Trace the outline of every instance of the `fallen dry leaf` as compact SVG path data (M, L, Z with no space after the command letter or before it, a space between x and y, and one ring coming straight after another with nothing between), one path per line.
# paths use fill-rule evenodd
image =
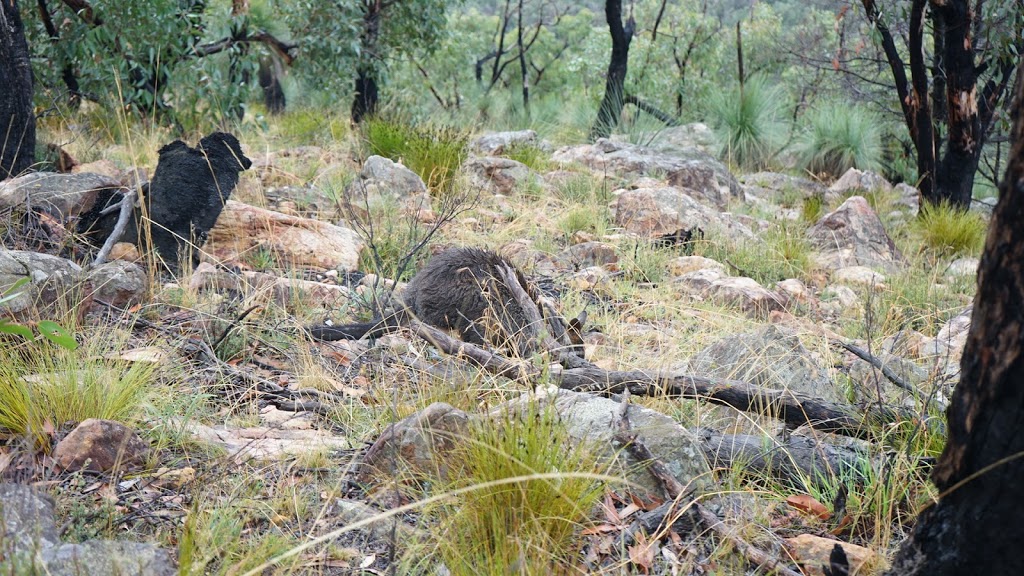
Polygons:
M797 509L816 516L822 520L826 520L830 518L831 514L827 508L821 503L811 496L807 494L790 495L786 501L789 505Z

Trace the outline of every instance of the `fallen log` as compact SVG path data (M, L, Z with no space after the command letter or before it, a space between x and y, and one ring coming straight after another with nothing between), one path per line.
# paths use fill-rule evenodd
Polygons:
M736 463L741 463L744 469L756 475L765 475L807 490L813 487L823 488L834 484L836 477L865 478L867 470L874 466L871 457L862 451L830 444L805 436L788 435L782 439L761 436L724 434L708 429L694 431L701 443L704 454L712 468L730 468Z
M450 355L463 357L492 374L537 385L545 378L561 388L604 395L618 394L627 391L632 395L692 398L732 407L745 412L768 415L781 420L790 428L807 425L817 430L864 439L873 439L878 427L903 423L920 424L921 419L918 414L908 410L871 404L864 407L832 403L790 391L769 389L741 381L676 374L653 374L639 370L627 371L606 371L583 360L584 367L559 370L557 364L548 372L543 372L525 362L516 362L478 346L456 339L441 330L414 320L409 326L415 334ZM941 423L929 419L928 424L939 433L943 432Z

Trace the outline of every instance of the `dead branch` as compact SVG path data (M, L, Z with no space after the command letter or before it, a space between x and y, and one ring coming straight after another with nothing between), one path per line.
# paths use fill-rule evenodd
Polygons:
M550 371L548 376L524 363L520 364L475 345L456 339L440 330L414 320L409 324L413 332L447 354L462 357L492 374L535 384L545 377L563 389L607 395L629 391L632 395L690 398L733 407L741 411L769 415L781 420L792 428L806 425L820 431L865 439L873 439L875 427L906 422L920 422L920 416L907 410L873 404L864 408L832 403L786 390L774 390L739 381L677 374L651 374L641 371L605 371L582 359L577 359L584 367ZM941 423L928 420L928 424L941 433Z
M771 439L767 445L765 436L723 434L712 430L700 429L695 432L701 443L704 454L713 468L727 469L736 463L742 463L744 469L754 474L766 475L808 490L813 487L824 487L834 484L835 477L864 477L867 467L876 465L867 454L855 449L829 444L807 436L788 435L782 439Z
M136 194L136 190L126 190L122 197L118 219L113 230L104 243L91 266L98 267L104 263L113 247L121 238L133 213Z
M777 558L750 544L737 535L719 519L717 515L706 509L698 502L692 501L689 505L703 523L714 533L731 544L739 552L755 565L781 575L790 576L801 576L796 572L790 569ZM633 438L626 446L638 461L646 463L650 472L662 483L664 489L670 500L677 502L687 500L686 489L649 450L634 434L627 434ZM629 429L628 420L625 412L620 422L625 431Z

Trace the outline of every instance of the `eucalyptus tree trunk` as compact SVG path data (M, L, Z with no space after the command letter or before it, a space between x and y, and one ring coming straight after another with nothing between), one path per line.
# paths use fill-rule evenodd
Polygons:
M606 90L598 111L597 118L590 132L590 140L607 137L617 125L625 102L624 87L628 64L628 53L634 29L634 23L631 16L624 27L621 12L622 4L621 0L606 0L605 5L606 18L612 40L612 51L606 79Z
M29 169L35 162L36 131L33 104L33 77L23 23L15 0L0 0L0 180L17 175Z
M979 270L972 323L961 362L961 378L947 412L949 438L931 478L940 492L939 501L922 512L909 540L900 549L889 575L1024 574L1024 556L1019 549L1024 539L1024 405L1024 226L1020 226L1024 218L1024 79L1018 69L1013 107L1012 152L993 215Z

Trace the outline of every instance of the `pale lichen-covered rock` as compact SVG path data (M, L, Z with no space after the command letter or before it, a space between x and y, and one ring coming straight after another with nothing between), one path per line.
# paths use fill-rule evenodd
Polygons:
M301 308L314 307L333 309L350 300L353 296L350 290L343 286L295 278L286 278L266 273L254 271L244 271L238 274L222 270L204 261L195 270L191 276L189 286L191 290L210 290L218 292L249 290L251 293L268 295L275 303L289 310L297 306Z
M28 486L15 484L1 484L0 489L0 540L3 544L3 555L0 564L15 574L46 574L52 576L79 576L85 574L92 576L172 576L178 572L170 552L153 544L124 541L90 540L80 543L62 543L55 523L54 502L49 496L37 492Z
M482 155L491 156L505 154L512 146L539 146L536 132L532 130L515 131L496 132L484 134L470 141L469 147L472 152Z
M0 210L23 206L42 207L63 220L90 209L100 191L106 189L116 189L121 187L121 181L103 174L85 173L68 174L62 173L37 172L0 182Z
M679 153L660 152L647 147L604 139L600 139L593 144L569 146L556 150L552 157L554 162L578 163L602 174L611 173L634 180L643 176L655 175L667 177L669 183L676 182L699 183L700 188L695 188L695 196L702 198L715 207L721 208L732 198L743 200L743 190L739 183L721 162L707 154L693 150L686 157Z
M882 175L869 171L862 171L855 168L851 168L829 187L827 195L829 199L837 199L850 194L892 191L893 187Z
M727 276L721 270L714 268L706 268L685 274L672 281L678 289L692 296L696 296L736 307L756 317L767 317L770 312L783 310L783 298L762 286L752 278Z
M465 441L470 425L470 416L448 404L438 402L388 427L368 450L360 468L359 477L364 483L383 476L391 478L403 472L424 473L443 479L448 478L450 473L457 471L450 468L450 457L454 449Z
M365 243L354 230L313 219L287 215L229 200L209 236L209 240L204 250L218 260L228 262L239 262L244 255L256 249L268 250L282 262L295 266L312 266L328 269L353 270L357 267L359 254Z
M836 210L824 216L808 230L808 237L811 243L817 250L817 259L823 267L834 269L858 265L881 269L888 272L894 272L906 263L904 258L889 236L877 215L863 197L853 196L848 199Z
M676 258L669 262L669 271L672 276L682 276L689 273L707 269L713 269L725 274L726 270L724 265L715 260L700 256L682 256Z
M420 176L402 164L383 157L374 155L367 158L356 180L345 187L344 195L347 203L356 211L383 209L397 208L407 214L417 214L431 209L431 199L427 188Z
M99 300L113 305L119 308L127 308L143 302L148 292L149 282L148 274L137 264L123 260L112 260L87 271L86 277L92 286L94 300Z
M496 157L477 157L468 159L461 168L469 176L469 185L474 189L483 190L493 194L508 195L524 187L533 187L538 188L543 185L543 179L535 172L524 164L512 159Z
M35 304L52 304L58 296L70 296L80 277L82 268L69 260L46 254L19 250L7 250L0 248L0 294L4 293L20 280L27 278L30 282L18 290L16 297L0 306L0 310L18 317L24 313Z
M620 474L630 482L645 489L651 494L661 497L663 484L614 439L620 428L620 402L586 393L551 388L542 390L537 401L551 402L571 437L596 450L599 458L611 465L610 474ZM681 484L701 492L711 486L708 466L699 439L691 432L670 417L647 408L631 405L628 412L630 432L637 434L638 438ZM491 416L499 419L520 410L535 399L531 396L524 396L492 410Z
M706 231L716 230L732 238L754 238L749 228L716 210L698 202L682 189L673 187L659 187L615 191L616 199L610 203L616 225L623 227L627 231L643 236L656 237L673 233L680 229L690 229L699 228Z

